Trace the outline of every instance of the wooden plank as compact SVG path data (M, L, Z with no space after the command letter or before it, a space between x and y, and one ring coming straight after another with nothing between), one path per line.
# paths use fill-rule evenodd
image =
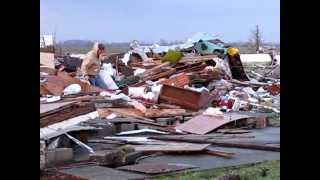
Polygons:
M230 134L238 134L249 133L250 131L242 129L221 129L217 130L217 133Z
M180 73L182 74L176 75L176 76L160 82L160 84L165 84L169 85L183 88L184 86L189 84L190 80L189 82L189 77L184 73Z
M221 157L227 158L231 158L236 154L234 153L229 152L214 150L210 149L206 149L204 152L208 154Z
M120 113L122 115L131 117L134 116L144 116L144 114L140 111L136 109L132 108L101 108L97 109L98 112L100 117L102 118L106 118L108 116L112 113Z
M268 83L258 82L242 81L241 81L234 79L230 80L228 80L228 82L237 84L247 86L258 86L256 87L271 85Z
M40 52L40 64L44 65L45 66L53 69L55 68L54 61L54 53L48 53Z
M210 145L211 144L203 144L185 143L178 143L170 142L164 145L133 145L136 151L151 152L197 152L202 151Z
M40 128L45 127L68 119L82 115L95 111L95 108L93 104L72 104L70 105L66 105L68 106L64 108L60 106L61 110L52 112L46 112L44 116L43 114L40 118Z
M180 116L182 114L186 113L186 110L184 109L147 109L146 114L145 112L145 117L152 118L163 117Z
M64 102L45 104L40 104L40 116L43 115L45 115L43 114L57 109L58 109L67 105L69 105L74 103L76 102L72 102L72 101L70 102Z
M161 64L154 67L150 69L149 69L143 73L143 77L145 77L149 76L153 74L153 72L157 72L163 67L170 65L170 63L169 62L165 62Z
M168 77L173 74L176 70L173 68L170 69L164 72L159 73L154 75L150 75L143 78L142 77L143 81L149 81L149 80L151 81L166 77Z
M198 56L186 57L186 56L182 58L179 62L180 63L191 63L202 62L210 60L212 60L218 56L214 55L206 55L204 56Z
M280 146L275 146L265 145L265 142L264 144L254 143L232 142L218 141L214 140L204 139L195 139L187 138L189 139L184 138L168 137L160 136L156 136L158 137L148 137L151 139L161 140L174 141L184 142L193 143L208 143L214 145L225 147L231 147L247 149L261 150L268 151L274 151L279 152L280 150Z
M183 134L185 133L181 133L174 131L176 130L172 128L167 126L168 125L164 125L148 121L136 119L122 118L123 119L115 118L117 119L112 119L108 120L108 122L116 124L140 124L147 127L151 127L150 128L162 131L167 132L174 134Z
M280 146L272 146L256 144L243 143L231 142L221 142L217 141L215 142L211 142L211 144L226 147L232 147L248 149L262 150L269 151L273 151L280 152Z

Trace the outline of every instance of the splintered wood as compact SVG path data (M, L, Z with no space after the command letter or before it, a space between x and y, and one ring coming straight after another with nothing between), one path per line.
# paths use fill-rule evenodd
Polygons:
M185 143L180 143L168 142L167 144L163 145L132 145L135 149L136 151L151 152L197 152L202 151L209 146L211 145L209 144L203 144Z
M95 111L95 106L91 103L56 103L56 105L52 104L42 104L40 107L42 106L44 108L40 108L40 128L46 127L53 124L69 119L75 117L89 113Z
M184 73L182 73L178 75L169 79L162 81L159 83L164 84L174 86L182 88L186 85L188 85L190 81L189 82L189 77Z
M145 117L153 118L156 117L171 117L178 116L187 112L186 111L185 109L147 109L146 114L145 112Z
M106 118L107 117L111 114L114 113L127 117L135 116L139 116L143 117L145 115L142 112L136 109L132 108L101 108L97 109L98 112L100 117L102 118Z
M167 117L178 116L186 113L186 110L184 109L146 109L148 110L144 113L139 110L132 108L99 108L97 110L101 118L105 118L109 116L110 114L114 113L127 117L145 117L150 118L163 117Z
M66 73L62 72L57 72L57 75L55 76L48 76L46 82L40 84L40 93L44 93L48 94L55 95L59 96L63 94L63 92L64 88L72 84L79 84L81 87L81 91L84 92L99 92L103 91L102 89L98 87L92 86L88 84L70 76Z

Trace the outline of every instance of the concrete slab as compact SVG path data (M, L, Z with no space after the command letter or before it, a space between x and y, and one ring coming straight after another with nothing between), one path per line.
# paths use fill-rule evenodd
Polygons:
M200 167L189 171L203 170L217 168L232 166L247 164L261 162L268 160L280 160L280 152L275 152L255 150L234 148L219 147L211 145L209 148L211 148L218 150L236 153L233 158L227 159L210 155L202 154L194 155L196 154L190 155L166 155L147 158L140 161L140 163L145 162L156 162L177 163L183 163L198 166ZM280 128L272 127L264 129L255 129L249 134L257 137L253 139L249 141L271 141L275 142L276 141L280 142ZM245 140L242 138L237 139L232 139L232 141L240 141L238 142ZM247 138L246 142L249 140Z
M138 179L142 179L148 176L145 175L127 172L116 170L110 168L98 166L87 166L85 167L80 167L68 169L61 170L61 172L78 176L87 178L91 180L123 180Z
M139 161L140 163L149 162L179 163L186 164L194 165L200 167L186 171L194 171L210 169L248 164L266 161L267 160L280 160L280 152L275 152L255 150L235 148L231 148L221 147L211 145L209 148L212 149L224 151L231 152L235 153L234 157L230 159L223 158L205 154L201 153L197 154L183 155L165 155L146 158ZM235 142L243 142L241 141L250 142L255 142L259 141L268 142L280 142L280 127L270 127L263 129L252 129L250 133L245 134L248 135L252 135L256 138L233 138L229 140ZM94 149L112 149L119 145L102 144L98 144L90 143L90 146L93 146ZM117 175L115 175L111 173L103 178L112 178ZM87 170L81 170L85 176ZM229 141L226 139L224 139L224 141ZM118 176L121 177L127 177L125 176ZM95 172L98 174L101 172ZM129 173L132 174L137 174L135 173Z

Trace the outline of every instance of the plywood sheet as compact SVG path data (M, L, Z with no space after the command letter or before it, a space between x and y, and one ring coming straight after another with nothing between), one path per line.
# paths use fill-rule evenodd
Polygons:
M223 116L214 116L200 115L195 117L184 123L177 126L176 125L176 129L187 132L195 134L199 134L202 135L210 132L228 123L241 119L243 119L251 117L246 115L234 113L228 113L230 114L226 114L222 117Z
M40 52L40 64L41 64L47 67L54 69L55 66L54 61L54 54L52 53L46 53Z
M62 102L58 103L42 104L40 106L40 114L41 114L57 109L70 104L75 103L71 101L72 102Z

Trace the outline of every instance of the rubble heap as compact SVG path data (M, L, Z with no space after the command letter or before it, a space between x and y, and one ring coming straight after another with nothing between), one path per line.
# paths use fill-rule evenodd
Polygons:
M135 48L127 53L105 60L100 74L108 85L109 89L102 89L91 85L82 78L74 64L66 71L57 66L52 68L41 65L40 71L40 169L48 174L55 169L79 166L101 166L120 170L141 172L147 174L166 173L158 171L156 167L165 167L169 172L186 169L197 168L191 165L157 164L139 164L139 159L158 154L186 154L203 153L223 158L232 159L237 154L207 147L211 145L270 151L280 151L279 142L272 145L257 141L252 141L253 137L249 135L251 129L262 129L268 126L268 114L280 114L280 77L275 76L275 71L281 65L260 66L255 69L260 69L259 73L253 70L249 71L243 66L239 58L236 64L228 62L227 54L221 45L214 44L222 41L197 40L192 47L184 47L167 49L155 46L144 49L135 43ZM63 173L59 172L51 176L60 177ZM237 138L245 141L231 141ZM219 48L209 46L213 44ZM78 179L82 177L72 177Z

